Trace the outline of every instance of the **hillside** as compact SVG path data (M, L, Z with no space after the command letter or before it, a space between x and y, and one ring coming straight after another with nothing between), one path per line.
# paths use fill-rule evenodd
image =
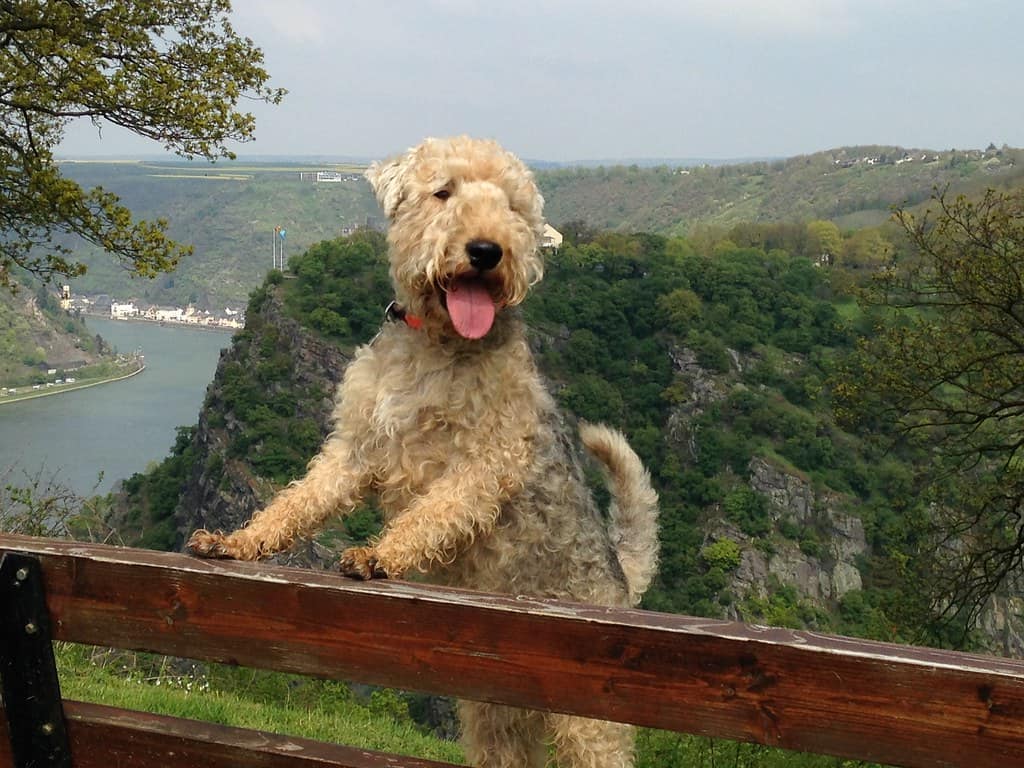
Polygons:
M537 175L546 203L547 219L557 224L579 219L596 228L684 235L699 224L728 225L745 222L832 220L843 229L877 225L887 219L892 205L925 201L934 189L951 185L955 191L1008 183L1022 179L1024 151L1011 149L937 151L886 146L863 146L842 148L776 161L723 166L639 168L635 167L584 168L543 172Z
M957 189L1012 182L1021 178L1023 153L1015 149L956 151L907 150L897 147L848 147L785 160L696 167L611 167L538 170L538 181L545 197L547 218L558 228L570 222L585 222L591 229L686 234L705 224L729 226L741 222L803 222L815 219L834 220L843 230L878 224L887 219L891 204L925 200L936 186L952 185ZM152 281L132 279L122 268L92 246L76 245L91 271L72 283L74 292L111 294L117 298L183 306L191 302L204 309L239 308L250 291L260 284L270 264L275 225L287 229L286 255L300 254L317 241L342 235L342 230L381 216L367 184L359 178L357 166L248 163L67 162L61 169L85 186L99 185L119 195L139 218L167 218L171 235L194 244L196 250L175 272ZM350 179L333 183L300 181L299 173L332 169Z
M547 276L524 307L538 360L561 404L577 418L610 423L624 430L650 470L661 495L662 563L660 576L644 600L648 608L805 627L890 640L936 639L946 629L930 625L927 586L917 578L916 560L929 555L915 527L925 509L914 489L914 451L886 452L869 437L846 432L831 415L830 381L861 330L874 322L835 289L861 277L838 268L817 268L805 257L720 241L703 254L682 238L608 234L563 248L549 260ZM280 486L299 476L329 429L331 394L355 344L371 339L390 294L383 266L384 238L370 234L320 244L293 262L294 279L277 274L252 295L246 328L223 357L196 426L183 429L170 457L153 472L126 480L115 524L127 539L175 549L195 527L235 529ZM377 528L372 506L287 557L287 561L328 565L343 542L363 539ZM1021 628L1003 621L999 644L1004 653L1024 653Z
M109 294L119 299L182 306L191 303L205 309L239 308L271 267L275 226L286 229L285 255L299 254L318 241L340 235L344 227L365 226L368 217L377 216L377 207L367 184L357 175L361 169L343 166L219 163L70 162L61 164L62 171L85 187L100 186L119 195L136 217L149 220L167 219L170 236L194 245L194 252L175 272L152 280L133 279L124 269L96 247L80 242L73 245L90 269L86 275L70 282L75 293ZM300 180L300 173L332 169L348 180L318 183Z
M92 334L84 324L61 310L58 299L49 288L40 288L34 291L22 286L16 296L0 288L0 387L7 388L52 381L58 374L47 374L50 369L57 371L62 379L65 371L78 370L111 360L110 350L105 348L102 339Z

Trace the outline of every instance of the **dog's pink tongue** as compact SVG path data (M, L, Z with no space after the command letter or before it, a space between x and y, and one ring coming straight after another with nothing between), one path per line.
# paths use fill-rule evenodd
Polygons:
M454 281L447 293L447 308L455 330L463 337L469 339L480 339L489 332L495 317L495 305L483 281L465 276Z

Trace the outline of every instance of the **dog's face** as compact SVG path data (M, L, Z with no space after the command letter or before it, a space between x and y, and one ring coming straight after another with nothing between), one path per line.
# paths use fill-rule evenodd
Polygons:
M462 137L450 139L428 139L397 159L372 165L366 175L389 220L390 270L398 301L430 328L472 339L485 337L501 309L521 303L529 287L541 279L544 268L537 248L543 228L542 199L527 167L517 158L492 141Z

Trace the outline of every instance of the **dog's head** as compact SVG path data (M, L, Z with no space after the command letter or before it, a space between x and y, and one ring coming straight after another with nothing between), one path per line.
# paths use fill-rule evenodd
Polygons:
M493 141L461 137L449 139L428 139L398 158L372 165L365 174L389 220L390 270L399 303L433 329L474 340L487 335L498 311L522 302L530 286L542 278L543 266L538 247L544 224L542 216L543 200L528 169L520 160Z

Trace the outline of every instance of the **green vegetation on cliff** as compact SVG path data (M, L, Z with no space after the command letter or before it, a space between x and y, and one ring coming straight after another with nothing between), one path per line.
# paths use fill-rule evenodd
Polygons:
M858 272L814 266L808 257L732 242L734 232L698 248L688 240L650 235L605 234L570 243L549 257L546 277L523 307L538 358L561 403L580 417L609 421L624 429L652 472L662 497L663 571L645 600L650 608L716 616L735 611L740 618L906 640L915 634L913 606L904 586L891 578L910 551L884 527L902 524L899 510L908 507L906 468L884 457L870 444L836 426L830 410L827 385L837 358L852 349L855 337L842 318L861 319L832 288L860 278ZM347 351L373 337L391 294L386 277L383 237L366 233L319 244L291 262L290 275L274 273L251 299L247 326L223 361L198 429L207 437L182 434L173 459L148 476L134 479L128 506L148 503L145 485L161 477L187 486L195 477L179 459L204 467L204 481L222 488L261 486L265 493L299 475L320 441L313 433L306 445L288 430L303 409L330 410L327 392L305 392L296 339L278 314L282 311L303 329L303 344L321 343ZM863 561L863 586L826 605L812 602L791 584L774 580L764 596L738 594L733 578L749 546L768 551L794 541L809 556L824 556L823 533L813 523L787 518L747 481L753 459L769 460L863 513L875 548ZM641 738L641 764L655 766L676 759L709 766L724 757L738 765L823 766L835 761L646 731ZM179 534L197 521L171 492L163 498L166 511L175 507ZM736 537L708 538L707 523L721 517L738 532ZM773 235L769 227L745 231L748 241ZM341 536L366 535L364 518ZM325 542L337 548L336 531Z
M662 571L645 602L652 608L698 614L773 620L888 638L915 638L925 625L912 582L894 578L916 554L911 524L922 511L913 493L911 470L862 438L840 429L832 415L828 386L839 359L854 348L854 323L867 324L848 296L836 293L861 279L867 271L854 259L828 266L776 246L808 240L819 228L814 226L744 225L703 240L609 233L568 242L549 258L546 277L523 306L538 358L562 405L579 418L609 422L623 429L652 472L662 498ZM290 276L274 272L250 302L247 327L222 363L201 421L203 449L190 459L203 467L206 486L260 488L263 494L300 475L328 428L331 381L313 387L296 366L296 337L266 313L284 311L308 338L347 351L373 337L391 295L386 277L384 238L371 232L320 244L290 262ZM827 524L777 509L749 480L756 459L796 477L821 498L836 498L835 507L862 516L868 543L853 590L813 599L782 581L757 593L737 593L735 552L752 547L766 555L793 546L811 563L830 563ZM176 510L177 537L201 521L172 494L156 493L164 515ZM129 482L129 509L156 509L145 479ZM850 253L861 235L837 235L831 248ZM881 232L874 234L890 254L898 247ZM183 466L174 479L184 485L194 479ZM735 534L708 536L714 525L724 525ZM246 491L246 509L263 503ZM180 464L175 460L153 474L159 476Z

